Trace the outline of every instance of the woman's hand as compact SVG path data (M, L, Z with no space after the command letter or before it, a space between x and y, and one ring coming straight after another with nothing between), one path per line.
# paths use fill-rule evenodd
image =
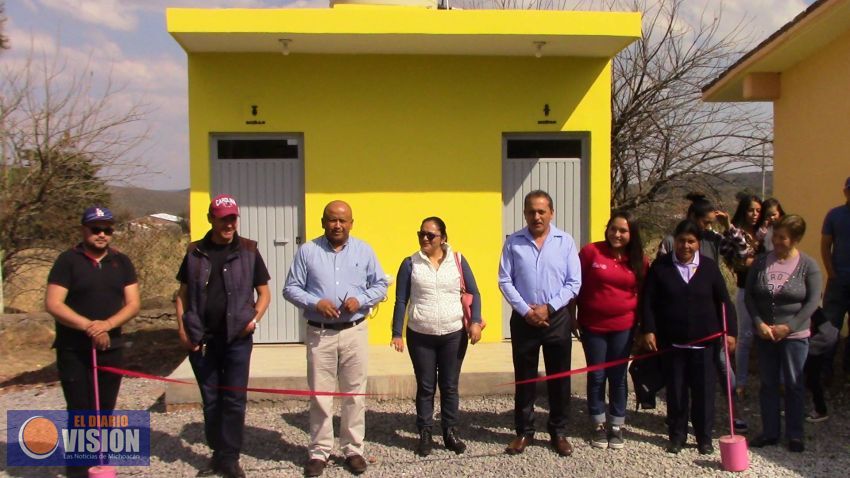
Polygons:
M657 346L656 337L654 333L647 333L642 336L643 347L649 351L654 352L658 350Z
M760 337L766 340L775 341L773 328L764 323L759 323L759 333Z
M400 337L394 337L391 341L391 347L392 347L398 352L403 352L404 350L404 343L402 338Z
M480 341L481 337L481 328L480 324L476 323L471 323L468 329L469 340L472 345L474 345Z
M726 338L727 347L730 354L734 353L736 346L737 340L736 342L736 337L728 336Z
M778 342L786 338L790 333L790 329L787 325L782 324L776 325L772 327L773 339L774 342Z

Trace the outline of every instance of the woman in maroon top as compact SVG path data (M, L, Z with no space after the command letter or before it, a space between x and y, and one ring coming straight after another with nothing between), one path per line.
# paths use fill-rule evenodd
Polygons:
M588 244L579 253L582 271L582 287L577 299L577 317L581 332L581 338L588 366L628 357L631 349L638 302L638 292L641 281L648 267L648 262L644 254L638 226L634 218L628 212L615 212L607 224L604 241ZM618 449L623 448L622 428L624 424L627 398L626 374L627 364L588 373L587 391L589 414L593 423L593 433L590 444L595 447ZM606 419L605 398L605 384L607 380L609 390L609 405Z

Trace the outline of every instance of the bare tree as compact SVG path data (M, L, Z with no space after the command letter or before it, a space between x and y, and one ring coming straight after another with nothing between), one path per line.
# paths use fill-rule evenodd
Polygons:
M0 50L9 48L9 41L7 37L3 34L3 30L7 19L5 12L5 2L0 2Z
M772 128L769 112L762 106L731 103L706 103L701 100L701 88L737 59L752 41L744 35L746 24L743 20L732 28L721 29L721 17L704 14L698 19L684 18L681 10L686 0L603 0L598 2L554 0L467 0L463 6L475 8L550 9L596 9L643 12L643 36L613 59L611 162L612 208L648 209L671 198L680 196L683 188L713 192L727 174L756 168L771 151L770 144Z
M143 120L145 112L143 105L121 96L122 91L111 83L111 75L99 82L86 63L73 70L62 60L60 52L36 54L32 48L25 59L0 65L0 146L2 153L0 168L0 248L3 252L2 269L4 279L8 280L29 266L50 263L59 249L67 247L75 237L80 213L85 206L106 202L109 197L105 183L127 178L144 168L132 153L146 135Z

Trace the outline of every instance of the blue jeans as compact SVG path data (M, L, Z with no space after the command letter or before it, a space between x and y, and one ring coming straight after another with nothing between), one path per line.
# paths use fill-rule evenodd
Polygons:
M239 459L243 441L247 395L247 391L240 390L248 385L251 352L253 347L253 336L249 336L237 338L228 344L224 337L216 336L208 342L205 355L200 351L189 353L189 359L202 395L205 435L209 446L213 452L213 458L221 462L235 461ZM233 389L220 389L219 386L235 387Z
M444 335L432 335L418 333L409 328L406 331L408 349L413 365L417 383L416 402L417 419L416 420L417 431L430 430L433 424L435 390L439 387L441 404L441 425L444 430L456 426L458 422L459 408L459 376L467 348L467 335L464 329Z
M748 378L750 355L754 337L754 327L752 319L746 307L745 300L745 293L744 289L739 289L736 296L736 305L738 329L737 342L735 354L735 371L737 380L734 386L741 388L746 388Z
M605 404L605 383L608 383L609 402L607 422L612 425L620 425L624 424L627 399L627 372L628 364L623 364L605 369L589 372L587 378L587 397L589 414L595 426L606 422ZM629 357L632 342L632 330L606 333L594 333L586 329L582 329L582 343L588 366Z
M840 331L843 324L845 315L850 313L850 279L846 278L831 278L827 282L823 298L823 311L826 318ZM833 348L826 353L824 359L824 372L828 375L832 375L832 366L836 352L839 346L840 338ZM850 373L850 341L845 346L845 354L843 360L843 368L845 373Z
M777 343L759 338L756 342L761 386L759 394L762 420L762 436L771 440L780 438L780 414L779 391L780 375L784 375L785 393L785 434L788 439L803 440L804 403L805 393L803 369L808 353L809 339L786 339Z

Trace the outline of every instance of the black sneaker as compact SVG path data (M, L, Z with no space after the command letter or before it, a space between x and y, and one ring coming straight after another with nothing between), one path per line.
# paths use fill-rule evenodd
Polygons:
M616 450L624 448L625 444L623 437L622 427L618 426L610 426L607 436L608 443L608 447Z
M608 433L604 424L598 424L594 430L593 430L590 443L592 447L603 449L605 449L609 447Z
M432 434L430 429L422 429L419 434L419 440L417 446L416 453L420 456L427 456L431 454L433 447L433 443Z
M803 441L800 439L791 439L788 443L788 448L790 452L799 453L803 452L805 449Z

